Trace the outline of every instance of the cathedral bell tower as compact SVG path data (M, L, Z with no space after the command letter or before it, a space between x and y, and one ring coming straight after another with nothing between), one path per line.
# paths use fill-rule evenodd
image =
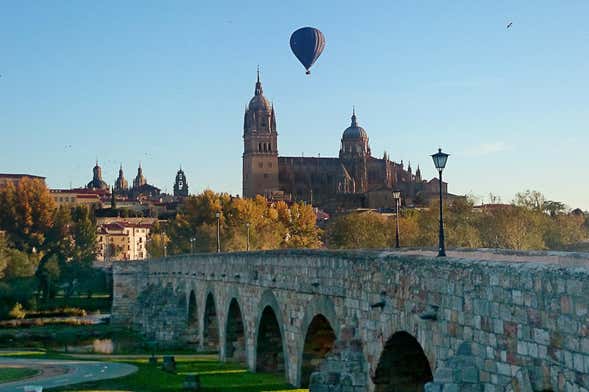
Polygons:
M263 91L258 69L257 79L254 96L250 101L244 115L244 127L243 182L243 197L252 198L259 194L270 198L271 193L279 190L277 137L275 111L273 107L263 95Z

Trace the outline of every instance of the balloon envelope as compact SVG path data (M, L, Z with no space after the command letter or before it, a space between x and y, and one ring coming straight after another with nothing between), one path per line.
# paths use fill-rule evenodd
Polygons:
M290 43L291 49L296 57L300 61L307 71L307 75L310 73L309 69L315 62L321 54L325 46L325 38L322 32L317 29L310 27L304 27L295 31L290 38Z

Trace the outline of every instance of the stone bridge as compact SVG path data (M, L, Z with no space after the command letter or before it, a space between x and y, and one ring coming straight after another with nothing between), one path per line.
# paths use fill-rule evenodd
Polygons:
M294 386L310 386L313 391L564 391L589 391L589 254L545 252L450 251L447 258L436 258L432 252L418 250L378 251L285 250L281 251L187 255L154 260L116 263L113 267L114 292L112 323L131 325L162 344L192 346L196 350L218 351L222 361L241 361L252 371L280 372Z

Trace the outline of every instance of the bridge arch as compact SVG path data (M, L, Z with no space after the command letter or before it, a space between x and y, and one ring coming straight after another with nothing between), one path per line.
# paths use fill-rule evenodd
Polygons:
M186 342L194 344L198 343L198 339L199 327L198 329L199 320L198 307L196 303L196 294L194 290L195 289L191 289L188 295L188 306L186 310Z
M212 350L219 351L219 324L215 299L213 292L209 290L206 296L202 323L203 327L202 335L203 347L206 350Z
M319 296L311 299L305 308L305 312L301 327L301 340L299 344L298 359L297 385L304 387L308 386L311 373L316 370L321 361L333 347L338 336L340 327L336 315L335 307L332 301L326 296Z
M235 297L233 297L230 302L227 312L225 331L225 342L224 359L230 361L245 363L247 358L246 347L246 337L245 324L240 305Z
M272 291L268 289L263 293L258 307L259 311L257 318L254 342L253 363L256 371L280 373L287 377L289 373L289 364L286 346L284 330L284 323L278 302Z
M388 338L385 344L372 379L375 386L374 392L385 392L401 390L414 391L423 391L426 383L433 380L432 371L430 367L429 361L422 347L415 337L406 331L398 331Z

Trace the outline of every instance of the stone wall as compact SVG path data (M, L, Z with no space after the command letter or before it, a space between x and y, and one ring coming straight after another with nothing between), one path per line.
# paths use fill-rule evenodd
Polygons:
M181 256L160 260L114 264L113 322L132 324L148 333L177 324L176 332L164 336L169 340L181 339L182 324L186 318L189 294L194 292L199 320L200 345L204 347L203 333L206 296L211 294L215 301L220 357L225 360L227 319L231 300L236 299L242 317L247 365L253 371L257 366L259 325L267 325L264 314L274 314L281 342L276 344L281 351L287 380L296 386L300 383L305 339L310 324L317 315L325 316L338 339L333 355L328 357L330 369L349 369L349 363L337 363L338 358L359 358L346 354L346 346L363 355L365 367L365 390L381 390L382 374L391 374L387 383L396 384L395 371L385 372L387 347L406 347L392 345L391 341L400 331L413 338L425 357L424 363L434 376L430 387L452 390L454 384L465 381L452 371L460 361L459 347L466 341L471 357L473 370L465 376L467 381L474 371L483 391L521 390L517 385L528 382L533 390L561 390L584 391L589 389L589 255L579 254L472 251L449 252L449 258L434 258L432 252L413 250L397 252L350 252L297 250ZM162 309L185 308L179 317L170 322L171 310L149 315L153 323L146 327L141 310L141 295L158 286L165 289L169 284L174 295L166 295ZM341 339L343 325L353 325L353 346ZM334 371L327 376L319 374L310 377L318 382L334 380ZM422 389L426 381L418 380Z

